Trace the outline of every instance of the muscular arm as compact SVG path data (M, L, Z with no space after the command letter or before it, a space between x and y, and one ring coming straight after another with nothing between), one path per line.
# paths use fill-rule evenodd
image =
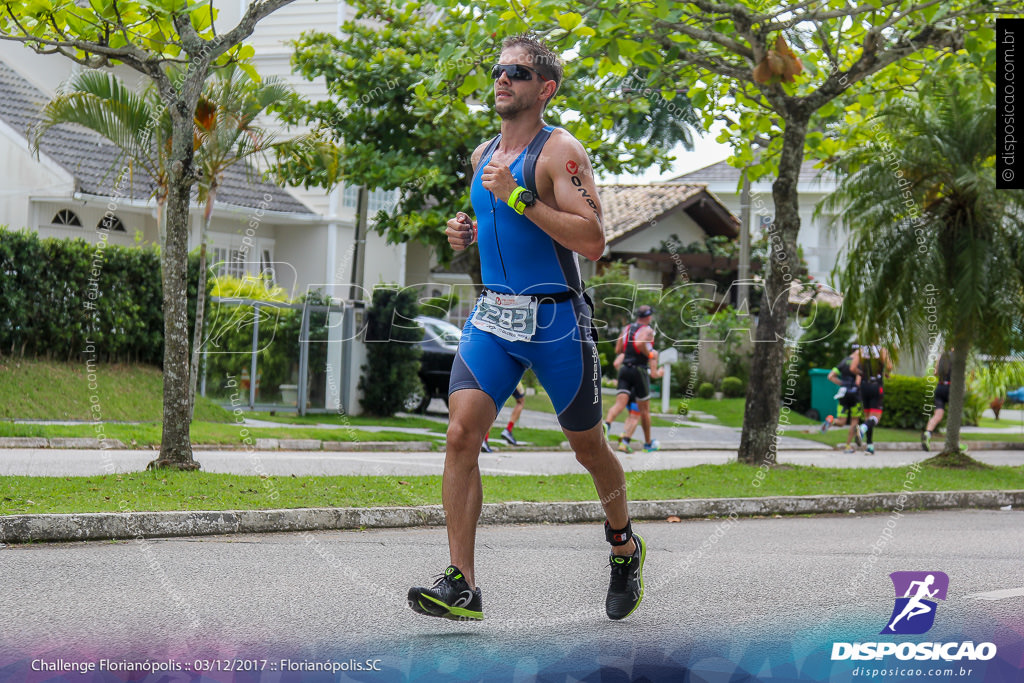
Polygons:
M649 355L649 374L652 379L659 379L663 377L665 370L665 366L658 366L658 353L655 351L651 351Z
M599 260L604 253L605 239L602 222L603 215L590 161L582 145L565 131L556 130L545 146L536 166L536 177L539 195L537 203L525 210L523 214L561 245L592 260ZM495 194L496 198L505 202L517 184L506 167L498 167L492 163L485 167L483 178L484 186Z

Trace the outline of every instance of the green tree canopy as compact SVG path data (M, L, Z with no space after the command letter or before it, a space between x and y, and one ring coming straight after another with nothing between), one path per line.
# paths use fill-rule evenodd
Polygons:
M444 233L445 222L457 211L467 211L472 151L478 144L498 133L499 119L492 113L493 97L490 66L496 61L505 32L476 36L462 11L370 0L356 2L357 15L342 26L342 36L312 31L297 41L293 64L296 72L309 79L324 77L330 98L316 103L296 97L282 114L293 123L309 125L317 135L315 143L293 147L279 159L283 178L308 186L330 187L340 181L373 189L399 190L396 208L378 214L375 228L394 242L419 240L438 247L442 260L451 256ZM574 133L587 147L599 172L622 173L639 171L657 163L667 170L667 151L677 143L692 146L692 132L700 126L686 98L673 95L672 107L656 106L650 92L644 95L645 71L638 71L625 79L615 74L600 74L595 64L569 59L563 84L546 112L545 119Z
M918 95L902 98L868 121L861 141L836 167L843 176L839 189L824 202L824 208L842 212L851 237L846 249L846 265L840 274L846 305L854 314L861 340L882 342L905 348L928 344L933 355L943 352L939 342L954 347L946 451L957 453L968 354L973 350L991 354L1007 354L1024 322L1024 191L995 190L996 108L990 84L978 73L967 70L928 80Z

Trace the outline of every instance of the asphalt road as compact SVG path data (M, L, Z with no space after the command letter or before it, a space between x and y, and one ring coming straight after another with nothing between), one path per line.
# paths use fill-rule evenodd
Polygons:
M829 662L833 641L878 641L895 603L890 571L942 571L949 575L949 595L938 604L935 625L927 635L889 639L995 641L1001 652L993 662L971 663L982 675L927 680L1001 681L1021 671L1024 648L1024 515L1018 511L943 511L905 514L723 520L638 524L651 549L645 569L647 595L641 608L624 622L610 622L602 612L608 573L602 532L598 525L483 526L479 533L477 573L484 597L485 622L463 624L417 616L403 604L408 586L428 582L448 561L445 530L432 528L92 543L40 544L0 548L0 680L18 680L33 660L98 661L102 658L187 663L242 658L268 659L260 680L296 680L281 673L281 657L297 662L372 662L382 670L303 680L580 680L602 668L601 680L666 680L725 681L742 670L769 680L850 681L853 662ZM233 680L225 673L209 680Z

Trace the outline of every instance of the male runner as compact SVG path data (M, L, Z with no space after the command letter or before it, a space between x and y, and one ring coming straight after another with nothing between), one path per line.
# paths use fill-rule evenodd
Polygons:
M591 333L591 308L585 303L576 253L595 261L603 254L605 243L601 208L590 162L582 145L566 131L545 125L540 115L559 87L563 69L557 56L535 38L516 35L505 40L498 64L493 67L495 109L501 118L501 135L474 150L471 199L477 222L461 212L447 224L447 237L454 250L463 250L476 239L480 248L481 274L485 289L465 327L452 372L449 401L450 415L441 495L446 515L451 564L431 588L413 587L407 596L411 608L418 613L452 619L483 619L482 596L475 580L474 551L476 527L482 507L482 487L478 462L480 441L527 367L532 368L549 395L577 460L590 472L606 515L605 536L611 546L611 579L606 599L606 614L616 620L632 614L643 597L642 569L646 548L643 539L631 529L623 470L606 440L601 425L600 361Z
M854 352L850 367L851 372L857 376L861 402L865 417L859 428L866 442L865 453L872 456L875 451L873 440L874 429L881 419L883 408L884 377L888 376L893 368L887 350L876 345L862 345Z
M624 425L618 448L619 452L632 453L631 438L641 420L640 408L636 400L636 393L632 391L629 395L627 418ZM652 351L649 358L649 373L651 379L659 379L664 376L665 366L659 367L657 363L658 351ZM613 366L617 369L621 368L625 359L625 353L619 353L613 361ZM661 447L656 439L651 439L649 451L657 450Z
M644 450L648 452L658 449L651 437L651 426L649 405L650 393L650 379L648 373L648 365L653 353L654 331L650 324L654 309L647 305L642 305L637 312L637 320L625 328L616 342L615 353L624 353L624 361L619 373L616 402L609 410L606 420L606 431L610 431L612 423L620 412L626 407L632 394L640 410L640 418L645 438Z

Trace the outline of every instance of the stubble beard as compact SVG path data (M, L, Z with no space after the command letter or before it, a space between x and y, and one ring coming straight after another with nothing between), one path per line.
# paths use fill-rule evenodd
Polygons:
M504 120L514 120L523 112L529 108L518 97L512 96L509 101L501 103L496 103L495 108L496 113Z

